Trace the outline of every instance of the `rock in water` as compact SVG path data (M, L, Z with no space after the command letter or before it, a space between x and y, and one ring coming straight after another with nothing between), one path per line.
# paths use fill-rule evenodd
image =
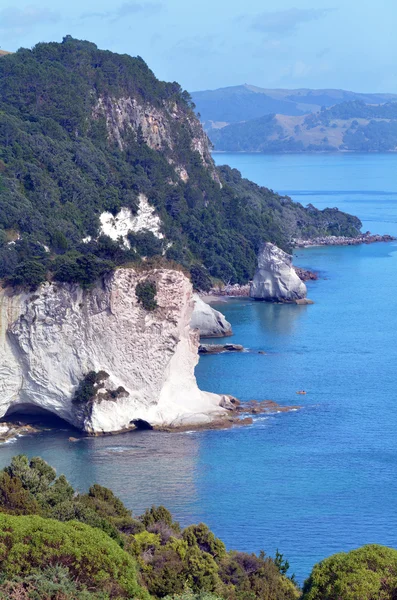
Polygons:
M192 329L198 329L201 337L212 337L214 338L230 336L232 335L232 331L231 324L226 319L222 313L214 309L203 301L196 293L194 296L194 308L191 320L191 325Z
M293 302L305 298L307 293L307 289L305 285L297 275L292 265L292 256L283 251L276 246L270 243L265 243L260 250L258 256L258 266L253 281L251 285L250 296L255 299L273 302Z
M138 273L132 269L118 269L91 289L85 291L75 284L44 284L34 293L16 293L9 289L0 290L0 417L11 412L30 412L38 408L45 409L83 430L92 433L114 432L132 428L135 421L143 421L152 426L176 426L210 422L226 412L222 407L223 396L200 391L193 372L198 360L199 336L189 326L193 307L191 282L180 272L166 269L159 269L145 273ZM156 283L157 309L148 312L138 300L135 291L137 284L148 279ZM81 389L82 381L85 386L83 395Z

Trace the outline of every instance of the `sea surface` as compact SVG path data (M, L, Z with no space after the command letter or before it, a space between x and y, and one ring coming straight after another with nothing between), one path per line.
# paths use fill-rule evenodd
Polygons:
M41 455L83 491L94 481L112 488L137 515L152 504L165 504L183 524L204 521L232 548L256 552L263 549L272 556L277 548L286 555L300 582L308 575L314 563L333 553L369 543L397 546L397 243L381 243L368 246L313 248L296 251L295 264L316 270L321 278L307 285L314 306L270 305L244 299L227 301L220 306L234 328L233 342L243 344L250 352L201 357L195 374L202 389L233 394L242 400L272 399L283 405L303 405L300 411L256 417L253 426L228 430L169 434L145 431L100 438L83 438L72 444L67 438L78 435L67 428L19 438L0 447L0 468L15 454ZM361 217L365 230L397 235L397 155L303 155L215 154L216 163L239 168L246 177L281 192L304 204L311 203L318 207L335 206ZM295 394L300 388L307 391L306 397Z

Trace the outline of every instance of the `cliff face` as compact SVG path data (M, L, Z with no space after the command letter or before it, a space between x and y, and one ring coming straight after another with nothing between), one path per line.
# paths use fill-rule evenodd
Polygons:
M167 153L171 155L178 155L178 125L182 125L184 132L190 139L190 150L198 152L201 158L203 166L209 169L214 180L220 182L210 151L208 138L194 114L189 114L176 102L163 101L161 108L156 107L148 102L145 103L135 97L125 97L99 96L91 114L94 119L105 118L107 132L109 140L116 142L121 150L128 148L128 133L133 132L135 136L139 129L144 141L151 149ZM176 162L174 158L169 158L169 162L173 165L181 180L185 182L190 178L184 164Z
M148 279L149 274L138 274L133 270L121 269L88 292L73 284L45 284L34 294L13 294L8 290L2 290L0 296L0 415L21 410L26 412L36 407L43 408L88 432L107 432L118 431L131 427L135 420L143 420L152 425L176 425L206 422L225 411L219 405L225 398L198 390L193 368L197 364L198 333L190 329L189 324L193 307L191 284L181 272L167 270L157 270L150 273L150 279L156 281L158 309L148 313L138 302L135 292L136 283ZM79 384L89 372L102 373L103 385L92 402L81 404L72 401Z

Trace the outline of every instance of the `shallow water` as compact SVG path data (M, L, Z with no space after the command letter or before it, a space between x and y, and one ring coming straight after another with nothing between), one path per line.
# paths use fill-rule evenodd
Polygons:
M21 438L0 447L0 466L5 465L16 452L43 456L82 490L95 481L112 488L137 514L153 503L165 503L184 524L204 519L230 548L253 551L263 549L273 555L277 547L287 556L300 581L305 577L315 562L331 553L374 542L397 547L397 450L396 435L397 343L397 247L396 243L354 247L314 248L296 251L296 264L320 271L320 280L308 284L312 306L267 305L244 299L225 302L221 308L234 327L233 341L251 349L249 353L202 356L196 371L202 389L230 393L244 400L269 398L286 405L303 404L301 411L255 418L254 426L223 431L168 434L146 431L69 443L70 429ZM216 155L217 162L227 162L259 183L290 194L299 202L333 206L356 213L364 222L364 229L397 235L397 157L391 155L301 156L227 155ZM306 396L295 395L300 388L308 391Z

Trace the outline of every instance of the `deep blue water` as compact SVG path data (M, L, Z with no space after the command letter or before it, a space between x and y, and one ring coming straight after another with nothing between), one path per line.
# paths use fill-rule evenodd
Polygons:
M15 453L44 456L82 490L95 481L113 488L137 514L153 503L165 503L184 524L202 519L233 549L274 552L278 548L287 556L300 581L305 577L315 562L332 553L373 542L397 547L397 341L397 243L364 246L297 250L295 263L318 270L321 279L309 283L309 296L316 303L311 306L270 305L235 299L221 305L224 313L234 326L234 341L252 350L248 353L201 357L196 376L202 389L230 393L242 399L272 399L284 405L303 404L302 411L257 418L253 426L229 430L167 435L155 432L137 432L114 437L83 439L76 443L68 443L69 430L21 438L0 448L0 467ZM281 156L216 154L216 161L238 167L245 176L279 191L287 192L303 204L310 202L319 207L332 206L355 213L364 221L364 229L397 235L397 155L291 155ZM307 396L296 396L298 389L306 389Z

